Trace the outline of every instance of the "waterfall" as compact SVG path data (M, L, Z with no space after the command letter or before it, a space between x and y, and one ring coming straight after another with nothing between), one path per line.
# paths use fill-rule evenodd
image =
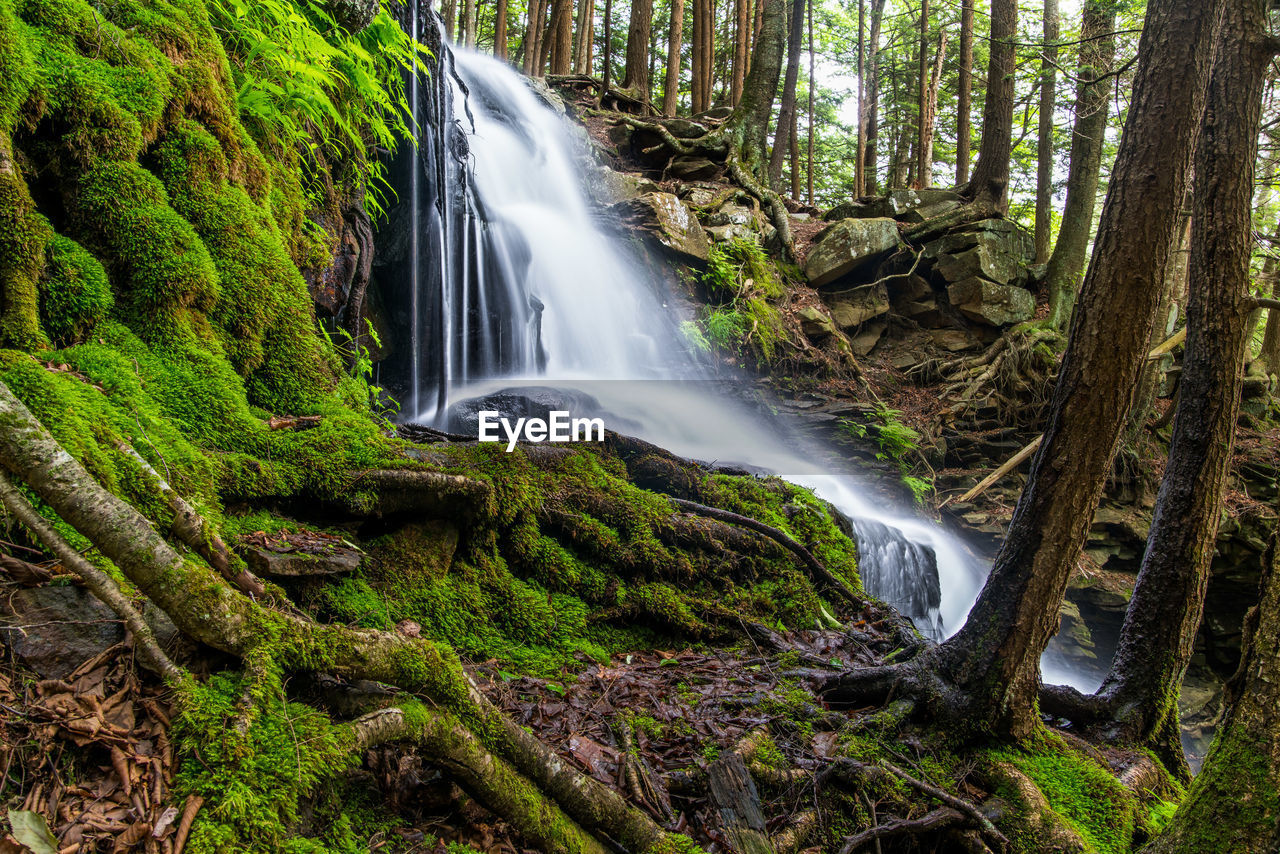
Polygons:
M922 632L939 639L961 626L987 570L960 540L938 526L877 498L855 471L843 471L833 449L805 447L787 425L734 398L699 361L679 332L679 313L666 303L661 283L648 280L627 242L605 232L582 184L588 144L522 77L494 58L441 46L437 70L414 106L422 107L421 187L414 184L411 257L412 376L406 416L474 432L477 409L547 406L569 394L574 415L603 415L609 428L639 436L687 457L774 472L811 489L845 514L860 546L863 586L913 619Z

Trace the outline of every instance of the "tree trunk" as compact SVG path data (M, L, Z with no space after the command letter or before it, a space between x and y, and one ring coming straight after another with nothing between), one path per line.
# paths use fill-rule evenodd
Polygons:
M607 94L612 84L612 42L613 38L612 25L612 0L605 0L603 44L602 65L602 76L601 99Z
M664 93L662 111L665 116L674 116L678 111L683 29L684 0L672 0L667 62L664 85Z
M1200 621L1221 510L1222 493L1231 458L1242 385L1240 368L1248 351L1246 320L1250 311L1251 207L1265 70L1273 54L1266 37L1266 20L1260 0L1227 0L1196 157L1185 358L1169 453L1144 556L1110 673L1098 693L1110 703L1122 740L1152 748L1170 770L1189 778L1179 738L1177 698Z
M1033 460L1028 480L991 573L962 630L935 650L938 669L965 694L962 716L972 726L1019 738L1029 735L1037 722L1038 661L1059 620L1059 608L1069 577L1079 557L1116 451L1158 302L1205 95L1215 28L1223 0L1150 0L1139 48L1139 64L1123 139L1112 175L1094 253L1051 401L1043 441Z
M809 62L809 76L807 84L807 110L808 114L807 135L807 166L806 170L807 186L807 203L812 206L814 202L814 144L815 128L814 124L815 108L815 41L813 23L813 1L806 3ZM858 149L858 165L862 164L861 154L862 149L861 144Z
M776 189L780 188L780 182L784 160L789 147L790 132L796 109L796 95L804 16L805 0L793 0L790 11L787 44L787 58L782 97L778 121L774 137L774 145L770 156L768 172L769 186Z
M646 97L649 90L649 53L653 0L632 0L626 52L626 60L622 88L639 92L641 97Z
M1114 61L1115 45L1113 33L1116 19L1115 4L1109 0L1086 0L1083 10L1076 103L1066 195L1058 238L1049 262L1046 277L1049 294L1050 311L1047 322L1057 329L1063 330L1070 319L1079 283L1085 267L1093 220L1105 139L1109 101L1109 86L1097 81L1099 77L1109 72Z
M761 30L752 59L751 67L744 84L743 98L723 127L724 136L731 150L731 157L736 154L744 169L758 180L769 186L767 142L768 127L781 73L784 49L787 39L787 0L761 0L763 6ZM798 5L804 0L794 0Z
M922 105L923 109L919 137L917 141L916 178L914 187L923 188L932 185L932 173L936 115L938 96L947 43L947 33L939 30L937 50L935 54L931 73L927 78Z
M931 177L931 163L926 164L926 159L931 160L932 140L926 138L929 133L928 107L930 87L928 57L929 13L930 9L929 0L921 0L921 8L919 26L918 67L917 134L916 145L917 158L916 167L916 189L926 186Z
M529 8L529 17L526 38L527 47L525 51L525 73L530 76L539 77L543 76L544 58L544 51L543 46L548 0L531 0Z
M694 114L701 114L710 108L711 92L711 50L712 40L710 14L711 0L693 0L693 41L691 53L691 109Z
M869 56L866 135L865 151L862 158L864 179L863 195L876 195L879 189L878 174L879 98L880 89L879 78L879 40L885 0L873 0L868 44Z
M507 20L508 10L508 0L496 0L495 19L494 57L505 61L508 57L508 24Z
M1059 36L1059 23L1058 0L1044 0L1044 46L1042 51L1037 161L1037 187L1034 228L1035 262L1042 265L1049 260L1053 188L1054 116L1056 105L1056 65L1059 54L1057 43Z
M1196 776L1170 825L1143 850L1149 854L1182 854L1186 852L1233 852L1237 854L1269 854L1276 850L1277 828L1280 823L1280 549L1273 538L1268 564L1263 576L1260 603L1246 616L1241 664L1226 687L1224 699L1229 708L1200 773Z
M958 66L957 125L956 184L962 187L969 179L970 161L972 144L971 123L971 108L974 30L974 0L962 0L961 9L961 27Z
M740 100L745 79L752 33L751 6L749 0L734 0L734 48L730 92L730 103L735 106Z
M790 180L791 197L797 200L801 198L800 159L800 151L798 129L798 110L792 109L789 132ZM803 4L806 0L800 0Z
M577 12L577 28L574 52L574 73L580 75L590 75L592 65L595 30L595 7L594 0L580 0Z
M866 67L866 15L865 0L858 0L858 43L857 66L857 102L858 114L854 193L855 198L863 196L866 188L865 165L865 154L867 138ZM810 83L811 93L813 82L812 55L812 28L810 28L810 52L811 56Z
M444 22L446 33L449 40L453 40L456 29L456 24L457 10L456 6L457 0L444 0L442 8L442 15Z
M1261 348L1258 359L1268 374L1280 374L1280 311L1273 308L1268 310ZM1271 295L1273 299L1280 299L1280 266L1271 254L1268 258L1272 271L1268 278L1271 286ZM1275 240L1269 248L1272 254L1280 250L1280 225L1275 232Z
M999 212L1007 211L1008 204L1008 189L1013 126L1015 55L1014 42L1017 23L1017 0L991 0L991 24L987 88L981 141L978 158L967 192L973 200L993 206Z
M570 72L572 65L572 20L574 4L572 0L553 0L552 22L550 33L550 70L553 75L565 75Z

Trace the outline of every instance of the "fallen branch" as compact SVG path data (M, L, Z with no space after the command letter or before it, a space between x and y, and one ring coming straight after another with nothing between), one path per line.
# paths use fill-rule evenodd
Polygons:
M318 427L323 417L315 414L315 416L273 416L267 422L268 429L274 431L284 430L297 431Z
M92 565L55 530L27 501L4 473L0 472L0 498L5 508L54 553L66 568L79 577L94 595L120 617L133 636L135 647L142 662L169 682L176 683L186 675L161 649L150 626L107 574Z
M117 447L133 459L154 482L173 514L170 530L182 542L202 557L221 575L244 593L257 597L263 596L266 589L264 583L246 568L242 560L233 557L222 538L208 525L200 514L174 490L166 480L132 447L122 442Z
M1146 361L1155 361L1167 354L1184 342L1187 336L1187 327L1184 327L1176 332L1149 352L1146 357Z
M854 605L860 605L861 601L845 584L812 555L810 551L785 532L750 517L686 500L668 496L668 500L680 510L746 528L774 540L800 558L809 570L835 592Z
M1014 469L1033 454L1039 447L1043 439L1043 434L1039 435L993 472L957 499L961 502L971 501Z
M987 837L995 841L1004 850L1008 849L1009 841L973 803L953 795L937 787L915 778L903 770L882 759L880 765L914 788L963 813L973 820Z

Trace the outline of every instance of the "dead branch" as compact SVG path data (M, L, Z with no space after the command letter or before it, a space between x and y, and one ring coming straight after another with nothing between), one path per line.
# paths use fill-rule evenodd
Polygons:
M838 854L852 854L866 844L886 838L910 834L918 834L934 832L951 827L964 821L964 816L955 810L948 807L941 807L917 819L899 819L887 822L860 832L844 839Z
M976 805L930 784L915 778L887 761L881 760L880 765L901 779L910 786L936 799L966 815L975 822L987 837L997 842L1002 850L1007 850L1010 842L991 822Z

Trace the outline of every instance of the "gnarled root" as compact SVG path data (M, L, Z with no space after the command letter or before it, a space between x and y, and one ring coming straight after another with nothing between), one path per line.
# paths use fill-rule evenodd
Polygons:
M464 674L454 651L429 641L376 631L317 624L298 616L268 609L229 587L212 569L180 556L137 510L103 488L45 429L4 384L0 385L0 463L34 490L65 521L89 539L106 556L187 635L214 648L244 658L269 650L275 664L288 671L328 671L349 678L383 682L424 696L463 720L491 752L508 762L578 822L610 838L629 851L650 852L667 839L655 822L612 790L566 766L550 748L493 707ZM441 481L473 499L480 495L473 482L458 479Z

